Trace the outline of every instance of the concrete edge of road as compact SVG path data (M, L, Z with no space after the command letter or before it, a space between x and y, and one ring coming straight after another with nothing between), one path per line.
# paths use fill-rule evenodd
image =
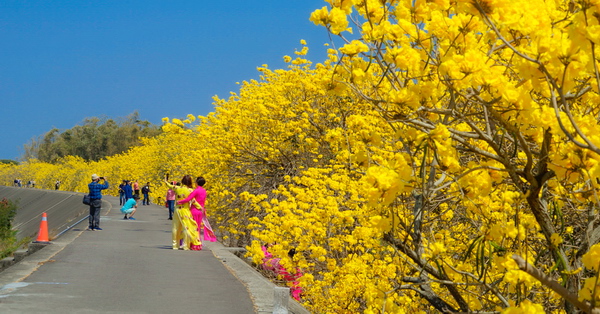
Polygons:
M257 314L274 313L274 304L280 304L281 300L275 300L275 289L277 286L262 275L255 269L235 254L234 252L240 248L228 248L218 242L208 242L207 247L213 252L214 256L220 260L241 282L245 284L257 309ZM295 314L309 314L310 312L292 298L288 296L288 300L284 300L283 305L287 301L288 312Z
M74 231L71 227L71 232L66 232L49 243L39 243L33 242L29 243L28 249L18 250L13 256L0 260L0 271L2 275L0 279L0 289L12 283L22 281L44 264L53 262L52 258L83 233L87 222L79 221L80 231ZM218 242L207 242L206 246L212 251L214 256L222 262L238 280L242 282L248 290L258 314L274 313L275 295L275 290L277 286L262 275L250 265L234 253L238 248L229 248ZM288 296L288 300L280 300L276 303L285 305L286 301L289 313L298 314L309 314L310 312L292 298Z

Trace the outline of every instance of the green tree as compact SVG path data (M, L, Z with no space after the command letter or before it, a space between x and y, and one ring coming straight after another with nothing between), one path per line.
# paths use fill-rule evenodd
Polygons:
M37 139L33 139L30 143L25 145L25 153L22 160L38 159L42 161L52 163L65 156L77 156L90 161L97 161L109 156L121 153L132 147L140 144L139 139L143 137L152 137L157 135L161 132L159 127L154 125L147 121L139 120L139 112L135 112L125 118L116 120L108 118L102 118L94 117L85 119L82 124L64 131L54 128Z

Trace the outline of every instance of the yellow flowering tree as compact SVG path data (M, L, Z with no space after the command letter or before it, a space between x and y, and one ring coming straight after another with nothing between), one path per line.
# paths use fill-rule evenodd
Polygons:
M288 70L270 70L266 65L259 68L261 79L244 82L228 99L215 98L215 111L205 117L165 118L161 135L143 140L143 145L94 163L66 156L53 165L34 161L16 166L1 166L0 177L5 183L24 176L35 178L40 187L50 187L58 177L68 189L84 192L91 172L108 176L113 184L109 192L115 196L118 179L160 182L167 172L175 181L185 174L206 177L208 194L207 209L223 243L247 247L249 256L258 265L266 261L262 247L265 243L282 268L272 277L301 291L301 302L314 313L491 312L568 312L597 310L598 294L598 170L598 76L595 46L598 39L597 3L586 1L426 1L328 0L328 5L315 11L310 20L324 26L344 43L337 49L330 49L328 59L314 65L304 58L309 49L304 44L295 57L285 56ZM154 198L164 195L165 187L153 189Z
M415 292L439 311L468 311L527 306L526 300L549 310L563 308L571 313L575 306L587 310L595 306L593 298L581 293L582 305L574 301L582 281L591 273L580 272L582 257L598 239L598 144L598 93L600 78L595 50L598 39L598 3L591 1L427 1L328 0L329 6L315 11L310 19L323 26L346 43L339 50L339 59L330 84L335 86L334 92L349 90L368 103L397 131L396 139L413 171L412 176L397 176L406 183L404 190L381 183L382 173L371 178L371 187L380 193L378 203L391 227L383 231L383 239L407 260L414 275L398 271L395 291ZM547 281L543 285L526 272L532 264L550 275L549 280L557 280L567 288L556 293L570 301L563 306L548 289L554 286ZM517 264L521 257L531 264ZM369 160L380 163L372 154Z
M266 66L260 67L261 81L248 81L243 83L239 94L234 94L227 100L215 98L216 111L191 126L203 148L195 152L203 174L211 178L211 206L226 243L233 246L246 246L252 238L248 223L251 218L263 218L267 213L254 207L259 199L280 198L272 193L280 186L314 165L329 164L334 155L326 138L330 129L343 124L342 120L359 109L348 106L353 101L347 97L329 97L321 84L331 74L326 66L311 70L309 61L302 58L308 51L305 45L295 59L284 57L291 64L288 70L271 70ZM192 124L179 125L170 122L164 129L177 134ZM247 198L239 197L248 193L254 195L256 202L249 202Z

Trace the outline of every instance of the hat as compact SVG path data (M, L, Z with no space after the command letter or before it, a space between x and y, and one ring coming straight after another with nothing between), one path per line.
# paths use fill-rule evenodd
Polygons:
M92 176L92 180L96 180L100 178L99 177L97 174L93 174Z

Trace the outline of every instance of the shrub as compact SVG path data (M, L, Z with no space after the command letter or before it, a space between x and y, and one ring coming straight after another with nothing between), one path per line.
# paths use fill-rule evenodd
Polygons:
M16 236L17 231L12 229L12 222L16 214L17 208L17 204L5 198L0 201L0 259L11 255L19 246Z

